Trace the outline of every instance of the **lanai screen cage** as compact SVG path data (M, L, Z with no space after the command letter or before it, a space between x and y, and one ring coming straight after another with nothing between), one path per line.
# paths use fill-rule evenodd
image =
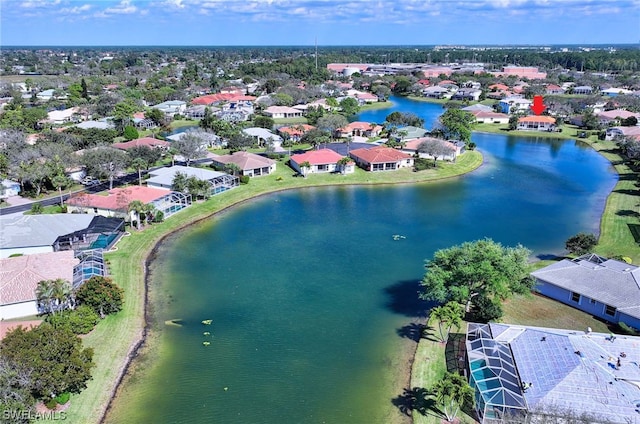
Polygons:
M67 250L74 250L109 249L118 239L124 232L124 220L121 218L98 216L94 217L88 227L78 231L59 237L54 244L54 251Z
M73 288L74 290L81 286L85 282L94 276L105 276L107 272L102 249L94 249L92 250L77 251L74 256L80 260L80 263L74 267L73 278Z
M488 324L469 323L467 333L466 345L470 374L469 382L475 392L476 408L483 424L524 422L527 414L527 407L523 392L522 383L518 375L511 350L508 343L498 342L492 337L491 330Z

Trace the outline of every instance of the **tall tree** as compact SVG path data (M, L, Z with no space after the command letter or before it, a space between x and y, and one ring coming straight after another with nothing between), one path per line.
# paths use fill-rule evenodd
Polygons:
M142 221L141 216L146 210L146 205L142 201L138 200L133 200L135 201L130 202L128 206L128 212L135 215L136 226L138 230L141 230Z
M88 174L92 175L98 178L108 178L110 184L109 189L113 189L113 182L117 175L125 170L128 164L129 158L126 152L110 147L105 147L99 146L84 153L82 160L87 169Z
M447 341L452 328L454 327L459 328L462 323L464 313L459 303L453 301L431 309L429 316L429 320L435 320L438 324L440 339L443 343Z
M439 119L439 121L443 134L446 139L450 139L463 141L466 143L470 142L471 137L471 133L475 120L474 116L468 112L458 109L448 109Z
M93 359L93 350L89 348L82 348L82 340L68 329L56 329L46 322L30 330L26 330L20 327L8 333L0 343L0 357L6 358L14 363L21 370L31 370L31 391L37 398L48 399L65 392L78 393L86 387L86 383L91 377L91 370L94 366Z
M467 243L436 251L432 259L425 262L426 273L421 283L422 287L421 298L441 302L455 301L469 308L475 296L482 295L504 299L515 293L524 293L529 291L533 284L532 280L528 275L528 259L531 251L520 245L513 247L505 247L490 239L487 238Z
M318 120L317 125L318 129L328 132L334 139L336 132L337 129L345 127L348 123L347 119L343 115L331 113L322 117Z
M447 422L453 422L460 410L465 405L474 405L474 389L469 385L464 377L459 374L447 372L442 379L437 381L433 389L437 402L446 418Z
M435 139L427 139L419 144L417 151L420 153L425 153L434 158L434 167L436 166L436 162L439 157L443 157L447 155L452 153L454 149L449 143L443 140Z

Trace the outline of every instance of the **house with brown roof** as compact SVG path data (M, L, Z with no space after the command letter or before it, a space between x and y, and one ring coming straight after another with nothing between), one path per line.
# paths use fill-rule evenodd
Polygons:
M350 152L350 157L354 159L357 165L368 171L383 171L396 170L405 167L411 167L414 163L414 158L410 155L389 147L383 146L380 146L369 149L355 149Z
M356 121L350 123L344 127L336 130L336 136L339 138L345 138L350 136L354 137L358 136L363 137L374 137L379 136L384 127L374 124L368 122Z
M157 148L165 150L168 150L171 144L166 141L157 139L150 137L144 137L124 142L118 143L114 143L113 147L118 149L125 150L125 151L134 147L144 146L152 148Z
M426 141L434 140L447 147L449 151L448 153L438 157L438 159L451 161L455 161L456 158L466 150L466 144L461 141L439 139L432 137L422 137L407 141L401 149L404 152L411 155L416 155L422 158L428 158L433 159L434 157L426 153L418 151L421 144Z
M290 139L297 142L301 139L303 135L317 127L307 124L298 124L300 125L288 126L284 126L277 129L278 132L283 136L286 134Z
M74 274L74 268L80 261L74 255L74 251L64 251L43 253L0 259L0 320L24 317L37 315L41 312L37 306L36 291L37 286L39 281L61 279L72 282Z
M596 114L597 118L598 118L601 125L606 126L614 124L619 124L622 119L627 119L631 117L634 117L640 121L640 114L628 111L624 109L615 109L613 110L603 111Z
M144 204L149 204L154 206L156 210L161 211L166 218L189 206L191 202L190 196L177 192L164 189L141 186L130 186L128 187L120 187L110 190L106 193L93 194L85 193L80 193L69 198L66 203L68 213L91 213L108 217L119 217L128 219L131 221L136 218L128 210L129 204L134 201L140 201Z
M355 172L355 165L353 161L343 165L337 163L345 157L330 149L320 149L318 150L311 150L301 154L295 154L290 157L290 166L299 173L303 175L318 173L327 173L336 172L351 173ZM310 167L306 168L302 166L305 162L309 163Z
M239 151L228 155L221 155L213 157L212 160L213 165L222 169L228 164L235 164L240 170L240 175L244 175L254 177L268 175L276 171L276 161L256 154L244 151Z
M549 116L541 115L529 115L531 116L522 117L518 119L517 130L528 131L554 131L556 128L556 122L555 118Z

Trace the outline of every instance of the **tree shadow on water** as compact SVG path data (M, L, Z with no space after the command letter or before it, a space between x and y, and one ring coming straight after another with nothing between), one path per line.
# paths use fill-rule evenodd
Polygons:
M422 323L413 322L395 330L400 337L409 339L417 343L423 336L425 329L425 327Z
M429 309L435 305L434 303L425 301L419 298L419 293L421 286L419 280L407 280L400 281L383 289L387 297L386 307L391 311L395 313L414 318L425 318Z
M405 388L402 394L392 399L392 403L405 415L410 417L414 410L424 416L431 415L437 417L442 417L443 413L437 407L432 394L426 388L415 387L412 389Z

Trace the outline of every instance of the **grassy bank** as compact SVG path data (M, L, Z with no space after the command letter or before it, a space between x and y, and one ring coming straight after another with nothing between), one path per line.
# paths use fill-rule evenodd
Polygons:
M359 112L389 108L393 106L393 102L389 101L385 101L383 102L379 102L367 103L364 105L359 107Z
M427 182L461 175L477 168L482 162L482 155L476 151L463 154L456 163L440 163L437 169L419 172L404 169L394 172L369 173L359 169L352 175L329 174L325 175L311 175L306 178L294 177L294 172L282 162L278 163L277 171L273 175L252 179L250 183L216 196L205 202L195 204L161 223L150 226L139 232L132 230L131 235L123 237L117 246L117 251L107 253L105 257L109 261L111 277L125 290L125 302L123 311L100 322L96 329L84 339L85 346L94 347L96 367L86 389L81 394L73 396L67 414L71 422L84 423L94 423L99 422L120 378L121 370L143 335L146 291L144 286L145 264L155 245L165 236L222 210L265 193L282 190L317 186L364 184L381 184Z

